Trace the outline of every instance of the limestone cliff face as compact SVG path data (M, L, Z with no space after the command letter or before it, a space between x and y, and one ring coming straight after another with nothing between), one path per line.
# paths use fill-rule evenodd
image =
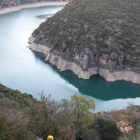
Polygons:
M52 49L50 47L39 44L38 44L34 42L35 38L31 36L29 40L30 45L29 48L34 51L39 52L44 54L46 58L45 61L49 61L52 65L54 65L61 71L70 70L76 74L80 78L85 79L89 79L91 75L99 74L100 75L106 79L107 81L111 81L112 82L117 80L121 80L130 81L134 83L140 84L140 74L132 71L128 69L127 68L122 70L118 70L112 71L112 72L107 69L102 66L104 65L99 65L86 69L88 70L83 70L79 65L74 62L70 62L70 61L64 59L61 55L57 55L52 52ZM103 59L102 61L101 59L101 63L104 63ZM80 62L83 63L85 62Z
M83 71L78 65L73 62L70 62L62 58L61 56L53 54L51 51L51 48L48 47L43 45L34 43L34 38L32 37L30 37L29 41L30 45L29 48L34 51L38 52L43 53L46 57L45 61L49 61L52 64L56 66L57 66L57 68L61 71L69 70L73 71L76 75L78 75L79 78L88 79L89 79L91 75L97 74L97 67L89 69L89 71Z

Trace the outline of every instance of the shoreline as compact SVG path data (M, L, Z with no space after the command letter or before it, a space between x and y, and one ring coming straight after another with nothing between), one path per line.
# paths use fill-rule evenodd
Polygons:
M78 76L78 78L84 79L88 79L93 75L94 75L98 74L104 78L105 78L105 80L109 82L113 82L122 80L130 82L137 84L140 84L140 74L132 71L125 70L111 72L107 69L100 67L98 67L88 68L88 71L83 71L81 67L76 64L77 63L67 61L65 60L60 56L54 55L51 51L50 53L51 48L48 47L43 45L34 43L34 38L31 36L29 39L30 46L27 47L33 51L39 52L44 54L46 58L45 61L47 61L51 64L56 66L60 71L70 70L71 71L76 75Z
M0 15L3 14L10 13L11 12L18 11L24 9L33 8L37 7L50 6L63 6L69 3L67 2L40 2L38 3L30 4L22 5L15 7L11 7L0 9Z

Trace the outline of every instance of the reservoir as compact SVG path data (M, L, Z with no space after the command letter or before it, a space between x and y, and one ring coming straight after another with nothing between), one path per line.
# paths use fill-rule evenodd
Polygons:
M13 89L17 89L21 91L21 92L25 92L34 96L32 97L39 99L39 94L42 90L47 94L51 94L53 99L60 100L64 98L69 99L75 93L82 95L87 98L93 98L95 102L96 107L95 111L108 111L112 109L121 109L124 107L126 107L128 102L133 102L137 105L140 105L140 85L130 83L130 82L121 81L113 82L106 82L103 78L98 75L93 76L88 80L78 79L78 77L69 71L60 72L53 66L48 63L44 62L44 58L41 54L32 52L31 50L27 48L28 44L28 39L33 31L39 26L39 24L47 19L63 8L62 6L49 6L47 7L43 7L27 9L6 14L0 15L0 82L4 85Z

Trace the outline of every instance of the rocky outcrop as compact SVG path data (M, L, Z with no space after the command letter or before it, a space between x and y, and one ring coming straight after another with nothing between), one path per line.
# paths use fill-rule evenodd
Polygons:
M51 52L51 48L48 47L43 45L34 43L34 38L32 37L30 37L29 41L30 45L29 48L34 51L38 52L43 53L46 57L45 61L49 61L52 65L54 65L61 71L69 70L73 71L76 75L78 75L79 78L88 79L89 79L91 75L97 74L97 67L89 69L89 71L83 71L78 65L73 62L69 62L69 61L63 59L61 56L55 55Z
M134 69L124 68L120 70L119 68L117 71L117 69L110 71L103 66L105 64L105 60L102 59L96 66L88 68L87 70L82 69L79 65L74 62L69 61L64 59L60 54L58 55L51 50L53 49L49 47L44 45L35 43L34 40L35 40L33 36L31 36L29 40L30 45L29 48L34 51L39 52L44 54L46 58L45 61L49 61L52 65L54 65L61 71L70 70L76 74L80 78L85 79L89 79L91 75L99 74L100 75L106 79L108 81L112 82L117 80L121 80L130 81L133 83L135 83L140 84L140 73L137 73ZM103 65L99 64L102 63ZM83 61L82 63L84 63Z

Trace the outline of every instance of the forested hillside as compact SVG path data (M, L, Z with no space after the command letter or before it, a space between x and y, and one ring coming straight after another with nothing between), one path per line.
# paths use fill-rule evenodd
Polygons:
M48 19L43 23L34 31L33 35L35 38L35 42L39 44L43 44L50 47L52 53L58 56L62 56L66 60L74 62L80 66L84 70L88 70L88 68L97 66L99 68L101 67L106 68L111 71L117 69L122 70L126 68L132 68L131 71L139 72L140 62L140 38L139 40L140 32L140 25L139 27L140 19L140 0L73 0L62 10L58 12L52 17Z

